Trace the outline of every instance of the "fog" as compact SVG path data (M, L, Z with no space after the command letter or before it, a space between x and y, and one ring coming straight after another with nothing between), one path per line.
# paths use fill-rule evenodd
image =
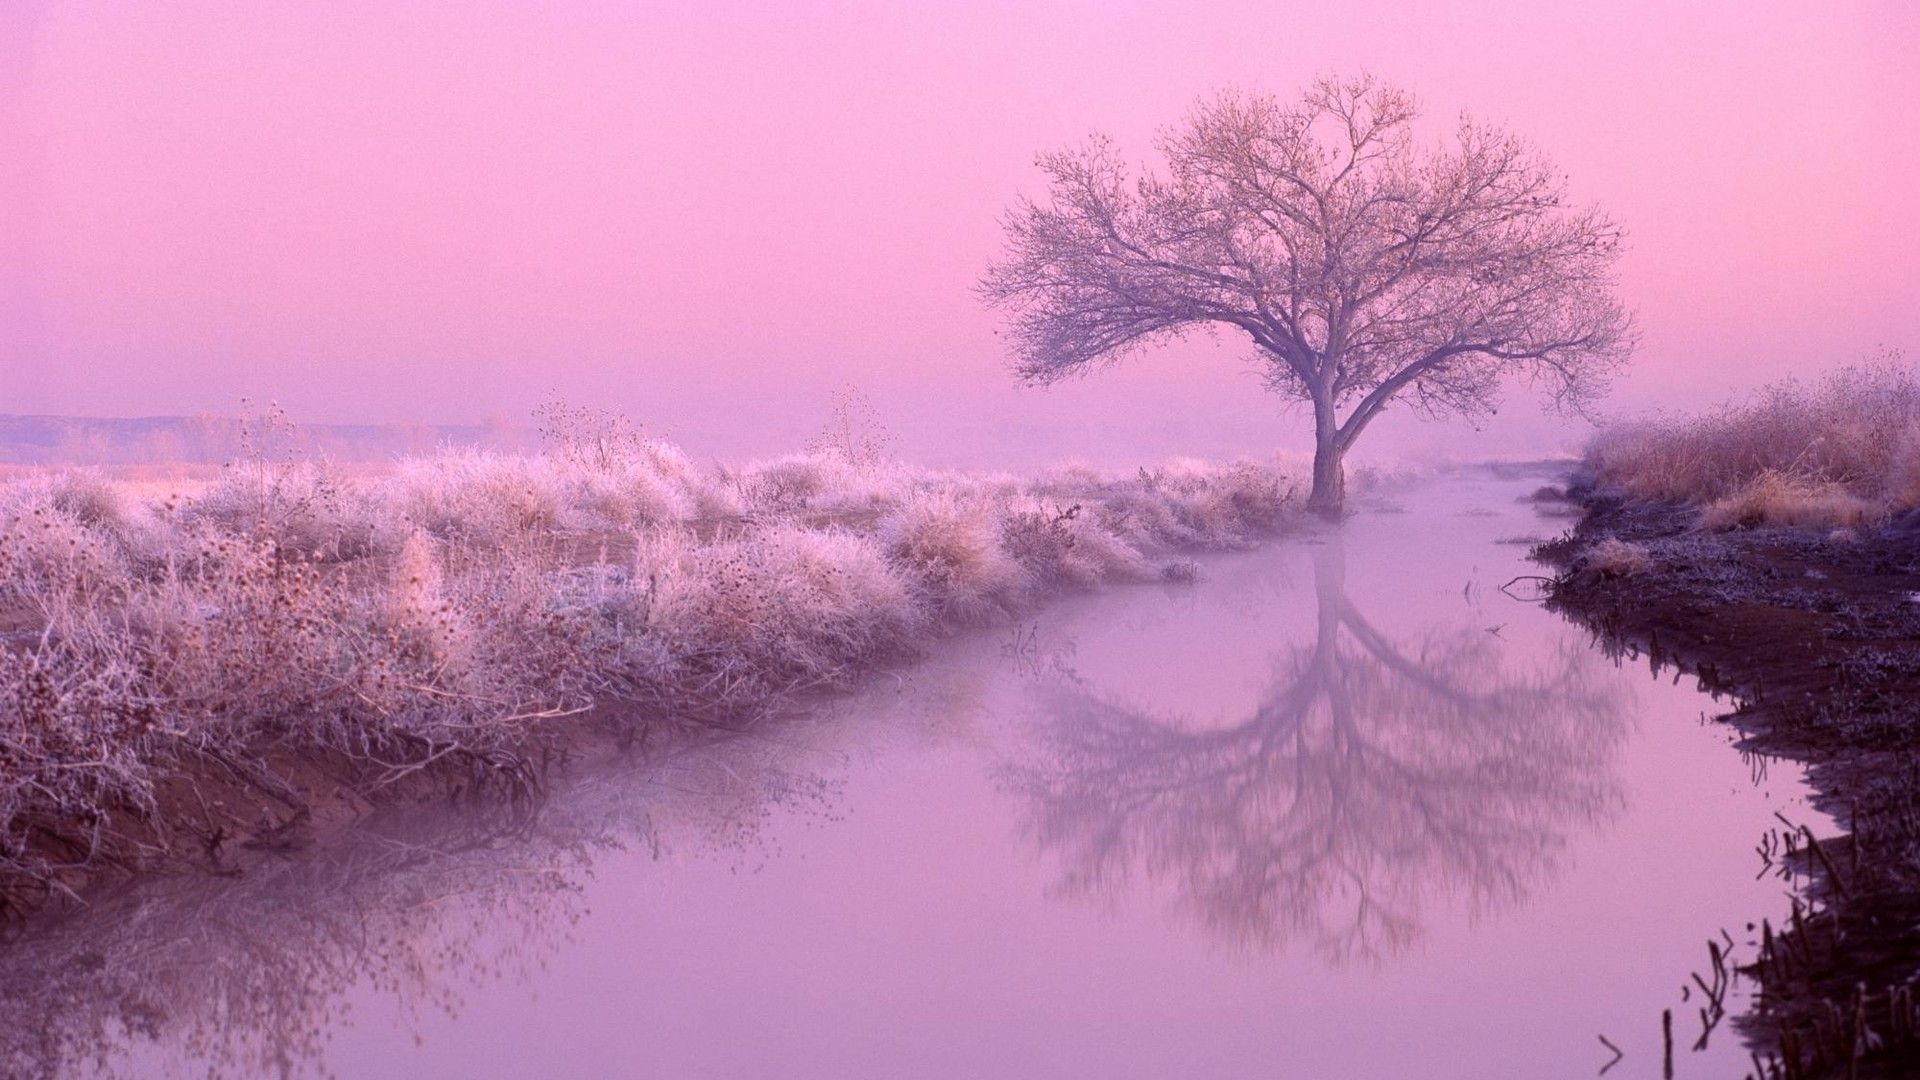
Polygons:
M971 288L1001 242L998 220L1017 194L1038 192L1033 154L1106 130L1136 159L1202 95L1229 84L1290 96L1316 74L1366 69L1415 90L1438 123L1465 108L1530 137L1568 173L1575 197L1604 205L1630 232L1622 286L1644 336L1609 409L1715 401L1742 387L1920 341L1918 211L1906 180L1920 170L1920 132L1911 121L1920 15L1905 3L1628 5L1572 9L1521 3L1211 6L1205 13L1100 4L835 5L516 3L123 5L15 0L0 15L0 412L130 416L236 410L240 397L279 400L297 420L349 422L521 420L548 394L622 410L702 455L766 455L804 442L848 382L863 387L909 457L947 464L1012 464L1067 456L1116 461L1303 447L1303 421L1262 390L1239 342L1192 340L1094 378L1043 390L1016 386L996 325ZM1584 432L1515 398L1486 433L1391 418L1368 437L1371 454L1480 456L1567 448Z
M0 1075L576 1075L615 1068L682 1076L1508 1076L1586 1073L1789 1073L1920 1060L1912 995L1913 761L1920 632L1920 199L1920 10L1908 1L1541 4L1534 0L804 3L661 0L0 0L0 998Z

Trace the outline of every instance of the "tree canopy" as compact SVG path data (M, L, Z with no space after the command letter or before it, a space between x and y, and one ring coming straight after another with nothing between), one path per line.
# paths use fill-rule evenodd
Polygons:
M1049 197L1019 202L1005 220L1007 251L981 279L982 297L1007 312L1018 372L1031 382L1051 382L1199 329L1244 332L1256 347L1270 387L1314 407L1319 454L1333 464L1391 401L1401 397L1426 414L1476 417L1493 410L1502 376L1512 373L1534 382L1554 403L1578 407L1596 395L1632 346L1631 318L1615 295L1614 266L1622 247L1622 230L1598 208L1571 205L1564 178L1530 145L1498 128L1463 117L1449 139L1430 145L1416 138L1417 107L1411 95L1365 77L1317 81L1296 103L1231 91L1204 102L1157 141L1165 169L1133 178L1109 138L1039 156Z

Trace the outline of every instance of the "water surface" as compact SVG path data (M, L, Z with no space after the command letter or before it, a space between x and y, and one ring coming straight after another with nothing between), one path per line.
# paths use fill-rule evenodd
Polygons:
M1609 1076L1659 1075L1661 1010L1676 1011L1677 1076L1739 1076L1748 1055L1727 1023L1698 1051L1700 993L1680 990L1723 932L1746 948L1749 922L1785 913L1785 883L1761 871L1753 846L1776 819L1811 820L1797 770L1741 756L1705 694L1606 658L1579 629L1499 588L1533 568L1516 540L1564 528L1516 500L1541 480L1476 473L1377 496L1345 527L1202 561L1196 585L1140 586L1054 604L1025 625L961 635L929 659L801 719L647 755L564 783L537 816L419 813L379 824L340 849L279 863L239 881L163 883L0 952L0 985L16 1004L0 1022L7 1058L78 1073L392 1076L931 1077L1592 1077L1611 1058L1601 1034L1627 1052Z

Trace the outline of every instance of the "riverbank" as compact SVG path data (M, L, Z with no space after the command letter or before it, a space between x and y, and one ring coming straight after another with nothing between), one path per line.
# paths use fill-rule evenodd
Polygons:
M1568 536L1536 551L1557 570L1549 603L1596 631L1614 649L1690 675L1739 703L1728 719L1744 732L1752 749L1805 762L1820 807L1848 829L1846 835L1819 841L1790 827L1763 842L1761 858L1788 861L1809 876L1807 912L1788 926L1761 926L1761 958L1744 972L1762 987L1757 1006L1742 1024L1761 1047L1766 1076L1908 1076L1920 1063L1913 985L1920 974L1920 678L1920 535L1894 526L1818 531L1795 527L1713 532L1699 528L1700 511L1684 505L1631 500L1578 483L1568 497L1585 515Z
M312 832L363 815L369 807L489 790L510 800L537 797L547 767L590 731L638 740L679 725L739 728L915 655L954 627L1005 620L1060 594L1116 582L1179 579L1189 571L1181 553L1247 546L1286 526L1296 511L1294 474L1280 461L1212 465L1189 461L1112 476L1079 467L1028 478L925 470L843 447L734 468L697 466L673 447L597 422L536 456L449 451L373 473L342 472L323 463L255 456L180 494L128 486L85 471L33 474L0 486L0 916L24 914L116 878L183 863L234 873L258 852L303 846Z

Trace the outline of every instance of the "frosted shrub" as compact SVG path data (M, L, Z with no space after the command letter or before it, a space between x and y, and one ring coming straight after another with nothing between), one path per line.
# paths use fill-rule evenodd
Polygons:
M461 537L475 542L507 544L527 534L551 530L561 523L566 494L559 474L545 459L472 450L463 450L403 461L383 486L391 512L443 538Z
M24 654L0 648L0 913L7 907L5 889L45 879L63 867L84 865L101 854L115 834L118 812L138 814L152 808L152 755L160 740L154 735L159 710L138 688L139 676L121 657L78 650L66 642L54 642ZM52 850L36 842L36 834L63 837Z
M743 477L743 485L754 503L774 511L791 511L803 509L829 488L829 471L838 464L817 456L795 455L749 466Z
M82 470L64 470L47 476L41 484L23 484L19 494L30 501L43 502L85 527L111 533L123 532L129 525L130 510L127 499L119 488L97 472Z
M1079 586L1091 586L1107 582L1128 582L1149 580L1158 573L1142 552L1121 537L1102 527L1096 518L1082 511L1056 520L1069 539L1060 561L1059 573L1066 580Z
M624 463L616 468L580 471L565 478L564 497L567 512L563 520L569 525L581 529L624 529L681 520L689 516L692 506L683 488L647 465L635 463Z
M321 463L239 462L228 466L221 477L179 510L182 523L272 542L278 549L331 560L352 559L371 552L387 539L379 513L362 492Z
M1213 546L1234 546L1275 526L1291 496L1278 478L1254 465L1243 463L1201 479L1189 479L1182 486L1186 516L1197 536Z
M691 489L705 482L698 466L678 447L656 440L645 440L636 447L631 456L632 461L664 480L682 489Z
M803 688L844 683L858 664L899 652L920 630L921 618L904 581L872 540L839 530L811 530L792 525L776 525L746 537L691 549L667 572L652 579L647 626L674 660L661 685L642 687L642 695L662 705L678 704L711 716L758 713L769 699Z
M1102 471L1089 463L1078 461L1068 461L1057 464L1043 473L1035 487L1043 491L1073 494L1099 489L1108 485L1109 479Z
M14 635L0 646L0 909L23 881L52 889L66 866L138 861L162 842L152 820L211 767L297 805L302 799L277 770L316 756L339 781L369 793L421 774L530 785L530 753L556 721L602 705L623 721L743 724L921 648L944 627L1014 614L1054 590L1160 578L1180 550L1243 545L1285 522L1293 488L1284 470L1257 463L1218 469L1194 463L1121 477L1075 468L1032 486L1010 477L941 473L829 453L783 458L736 473L701 471L677 451L621 429L571 441L540 457L454 451L399 462L385 475L344 476L319 463L243 461L192 497L151 499L92 474L36 475L0 487L0 626Z
M1102 528L1137 548L1161 545L1172 547L1199 546L1202 542L1201 533L1194 527L1183 503L1169 498L1158 490L1124 488L1114 492L1092 509L1095 519Z
M904 469L883 463L863 465L837 454L818 453L803 455L793 455L749 466L742 475L742 485L751 508L777 513L805 511L855 513L882 508L897 501L912 481Z
M1035 580L1045 585L1057 585L1082 582L1077 566L1069 563L1077 538L1073 522L1080 512L1079 504L1062 508L1030 499L1016 501L1001 523L1001 543L1010 556Z
M103 530L89 528L82 522L45 502L16 508L13 516L0 518L0 604L21 604L40 608L43 615L49 618L72 605L97 605L114 603L130 585L133 575L121 547Z
M1297 488L1273 469L1263 468L1253 462L1239 462L1229 467L1218 479L1215 485L1233 505L1243 532L1256 532L1271 529L1278 525L1293 502Z
M178 575L129 599L129 623L140 628L139 657L145 678L190 744L245 748L256 738L323 749L352 762L376 784L436 759L496 762L506 760L528 722L583 703L582 634L544 611L542 593L513 585L538 578L512 565L443 584L425 538L409 539L387 573L366 586L266 543L208 536L181 561Z
M164 558L171 541L169 528L153 507L141 504L116 483L92 471L68 470L35 475L0 487L0 535L15 528L41 534L39 559L57 558L51 546L55 543L88 549L100 561L102 573L149 575Z
M998 512L978 499L964 499L949 493L935 493L912 498L883 523L879 533L890 557L909 574L917 591L937 613L972 620L1008 613L1020 602L1031 585L1030 574L1002 547Z
M467 646L472 626L457 616L447 591L444 571L436 550L436 542L423 530L415 530L402 545L389 575L389 583L381 614L397 652L417 656L438 670L459 669L470 665L471 657Z

